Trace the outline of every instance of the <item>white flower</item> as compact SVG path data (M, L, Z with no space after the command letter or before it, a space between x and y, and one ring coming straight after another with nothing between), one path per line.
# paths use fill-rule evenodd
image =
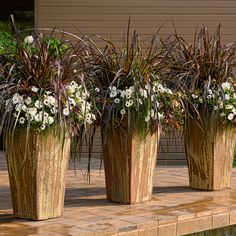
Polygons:
M130 89L126 89L125 92L125 94L127 98L131 98L132 93L133 93L132 89L128 88Z
M212 97L212 95L207 95L207 99L211 99Z
M19 119L19 123L24 124L25 123L25 119L26 118L22 117Z
M111 89L110 94L111 99L112 97L116 97L118 93L118 92L115 86L111 87L110 91Z
M190 95L193 96L191 97L195 99L198 98L198 95L194 94Z
M35 116L37 113L37 108L33 107L32 108L28 108L27 111L28 115L29 113L31 117L35 117Z
M46 99L42 102L45 104L43 105L50 106L50 103L48 99Z
M92 118L91 120L92 116L89 112L87 115L86 113L86 120L85 118L86 122L87 123L91 124L92 122Z
M47 120L47 122L50 126L50 124L54 123L54 118L50 116L49 116Z
M42 112L44 119L46 119L50 116L49 115L48 113L44 111L45 112Z
M139 92L140 90L140 95L145 98L147 98L147 90L140 88Z
M67 108L66 106L63 110L63 114L66 116L68 116L70 113L68 106Z
M234 114L233 113L229 113L227 118L229 119L227 120L232 120L234 118Z
M126 112L124 108L120 111L120 112L123 116Z
M25 100L25 102L27 105L31 104L32 99L29 97L28 96Z
M236 109L234 108L233 107L232 111L236 116Z
M225 113L223 112L221 113L220 114L221 117L225 116Z
M35 103L35 107L39 109L42 108L42 102L38 100L36 100Z
M73 94L78 90L79 90L80 87L78 85L75 81L72 81L68 86L67 84L66 88L69 92Z
M132 100L128 100L127 102L126 100L125 106L128 107L132 106L133 105L133 101Z
M29 35L24 38L24 42L29 45L33 44L34 40L33 36L31 35Z
M100 92L100 88L96 87L95 90L95 92L99 93Z
M69 100L70 108L74 108L76 106L76 102L73 98L69 98Z
M37 87L33 86L32 85L31 90L36 93L36 91L37 93L39 89Z
M24 105L22 105L21 110L25 112L27 111L27 107Z
M141 104L142 106L143 102L141 99L140 99L138 99L139 104Z
M164 86L163 88L162 84L158 84L157 86L157 90L161 92L164 92Z
M214 106L214 110L218 110L218 106Z
M211 89L209 89L208 92L208 94L212 95L213 93Z
M42 130L44 130L46 127L45 123L44 125L43 123L40 128Z
M85 99L89 98L90 94L88 92L84 92L82 93L82 97L85 101Z
M219 108L223 109L221 108L223 108L223 102L221 101L219 101Z
M225 106L225 109L229 110L233 109L233 105L228 104L228 105Z
M165 89L165 92L169 94L173 94L173 93L170 89L166 88L168 89Z
M229 100L230 98L231 97L227 94L225 94L225 100Z
M40 113L39 115L39 113L35 115L34 120L37 122L42 122L42 114Z
M49 91L45 91L46 96L47 95L49 95L53 92Z
M23 98L19 93L16 93L13 95L12 102L14 104L22 103L23 102Z
M124 98L126 96L125 91L119 90L120 94L120 97Z
M223 91L230 90L232 86L232 84L228 82L224 82L224 84L223 82L221 86L223 90Z
M120 101L119 97L118 99L117 97L114 101L115 103L119 103Z
M59 111L54 107L52 107L50 111L51 111L52 114L55 114Z
M24 104L20 103L15 106L15 110L19 112L19 110L20 112L23 105Z
M47 98L51 105L53 106L57 106L57 102L54 96L48 96L48 98Z

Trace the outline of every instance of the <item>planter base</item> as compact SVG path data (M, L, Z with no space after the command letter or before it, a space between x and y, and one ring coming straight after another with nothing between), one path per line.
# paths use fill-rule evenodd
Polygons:
M26 146L26 131L25 130L14 133L14 136L7 136L5 142L11 191L14 216L21 218L37 220L42 220L61 216L64 205L65 182L70 152L70 139L67 133L64 141L53 131L46 131L46 133L42 134L31 132Z
M219 122L214 124L208 125L209 129L206 131L201 130L198 124L192 120L189 120L186 125L185 134L185 141L186 151L188 163L190 184L191 188L205 190L220 190L230 188L231 176L234 152L236 138L235 127L226 127Z
M103 148L103 154L105 171L106 185L107 198L112 201L127 204L136 204L151 200L153 186L153 177L157 156L157 150L159 138L159 130L152 134L149 133L143 141L136 133L134 129L131 130L130 135L127 128L118 127L120 128L106 132L106 139Z

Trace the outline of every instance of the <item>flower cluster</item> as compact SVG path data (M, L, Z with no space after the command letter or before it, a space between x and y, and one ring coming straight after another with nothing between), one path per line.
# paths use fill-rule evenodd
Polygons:
M66 86L66 92L65 96L58 97L55 93L32 86L29 95L21 94L18 92L14 93L12 97L5 101L5 108L9 115L13 112L13 115L16 125L24 126L29 125L33 129L39 130L43 130L49 126L55 123L59 118L59 114L62 114L64 118L74 121L80 124L85 123L83 122L90 124L96 119L94 114L91 111L91 106L89 102L87 102L87 98L85 94L81 85L79 86L76 82L72 81L71 83Z
M213 84L205 93L200 90L198 90L194 91L191 95L194 106L198 109L203 103L205 103L213 110L217 112L223 121L230 121L235 122L236 120L236 96L235 89L232 83L230 82L224 82L219 86L217 87Z
M176 122L182 123L182 118L183 110L176 93L164 86L157 80L153 82L145 85L143 87L139 84L121 89L117 86L110 86L108 90L107 101L107 105L112 108L116 117L114 118L122 119L127 113L131 111L139 113L139 114L146 123L158 122L164 125L171 125ZM95 91L101 92L99 88L95 88Z

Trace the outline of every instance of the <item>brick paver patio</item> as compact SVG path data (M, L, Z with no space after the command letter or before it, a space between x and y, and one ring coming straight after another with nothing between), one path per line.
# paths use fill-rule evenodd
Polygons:
M232 189L215 192L197 191L191 190L188 186L188 175L186 167L157 167L155 176L153 200L144 204L132 206L118 204L107 201L105 194L104 172L99 170L99 161L94 159L91 174L91 183L88 183L83 177L85 168L76 171L76 176L72 166L68 172L67 186L66 191L64 215L60 218L36 222L17 219L12 216L12 208L8 176L4 154L0 153L0 235L15 235L24 236L28 235L57 236L61 235L84 236L118 235L131 236L169 236L182 235L205 230L236 224L236 168L233 172L232 183Z

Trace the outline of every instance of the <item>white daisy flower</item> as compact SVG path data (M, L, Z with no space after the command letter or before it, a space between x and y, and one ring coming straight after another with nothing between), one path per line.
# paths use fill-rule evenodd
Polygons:
M229 104L225 106L225 109L229 110L233 109L233 105Z
M25 99L25 103L28 105L31 104L32 100L30 97L28 97Z
M34 40L33 36L31 35L29 35L24 38L24 42L29 45L33 44Z
M36 93L37 93L39 89L37 87L33 86L32 85L31 90Z
M12 102L14 104L22 103L23 102L23 98L19 93L16 93L13 95Z
M42 130L44 130L46 127L45 123L44 125L43 123L40 128Z
M121 99L117 98L113 101L118 104L120 101L120 100Z
M66 106L63 110L63 114L66 116L68 116L70 113L68 106L67 108Z
M96 87L95 90L95 92L99 93L100 92L100 88Z
M24 124L25 122L25 118L24 117L20 117L19 122L19 123Z
M234 114L233 113L229 113L227 118L229 119L227 120L233 120L234 116Z
M37 113L37 108L33 107L32 108L28 108L27 111L28 115L29 113L31 117L35 117L35 116Z

